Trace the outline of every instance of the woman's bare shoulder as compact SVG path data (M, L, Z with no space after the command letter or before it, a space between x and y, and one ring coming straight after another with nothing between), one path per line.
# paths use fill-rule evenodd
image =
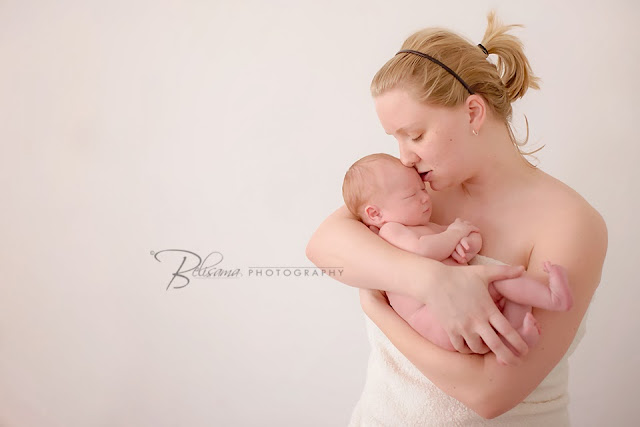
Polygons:
M581 269L585 271L589 270L585 265L593 267L592 275L599 275L608 247L608 233L605 221L598 211L576 191L567 185L548 175L536 190L539 195L537 212L539 217L532 228L534 244L529 259L529 266L537 269L543 260L551 260L555 263L563 264L570 269Z
M540 182L539 186L536 190L539 195L538 199L542 204L542 208L547 210L546 214L540 216L545 220L540 225L545 228L554 229L558 227L581 228L586 232L606 235L607 231L606 225L603 218L600 214L587 200L571 187L559 180L549 175L545 174L544 179Z

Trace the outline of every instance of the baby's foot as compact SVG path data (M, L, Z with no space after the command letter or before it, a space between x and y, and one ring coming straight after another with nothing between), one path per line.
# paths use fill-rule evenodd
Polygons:
M534 347L537 343L539 339L541 331L539 325L537 321L530 311L525 316L522 327L518 331L521 336L528 346L530 348Z
M565 268L561 266L552 264L548 261L543 264L544 271L549 274L549 286L551 294L552 308L549 309L560 311L566 311L572 308L573 302L572 294L568 284L568 276Z

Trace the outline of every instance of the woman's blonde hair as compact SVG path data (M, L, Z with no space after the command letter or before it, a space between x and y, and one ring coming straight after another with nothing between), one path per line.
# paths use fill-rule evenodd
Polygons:
M418 51L437 59L458 74L475 93L482 96L495 116L505 123L511 140L522 155L532 154L540 149L524 153L520 148L527 143L529 135L528 122L525 117L527 136L523 142L517 142L511 127L512 103L523 96L529 88L539 89L539 78L535 76L525 55L521 41L516 37L506 32L521 25L504 25L497 20L495 12L491 11L488 15L488 25L481 43L488 52L497 56L497 61L495 65L487 60L487 55L479 46L448 30L440 28L428 28L417 32L406 39L401 48ZM442 106L453 107L464 102L469 93L452 75L439 65L414 54L403 53L392 58L376 73L371 84L371 94L375 97L397 86L405 87L419 101Z

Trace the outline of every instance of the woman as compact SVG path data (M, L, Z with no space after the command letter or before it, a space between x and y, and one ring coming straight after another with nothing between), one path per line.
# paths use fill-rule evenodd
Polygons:
M506 32L513 26L500 25L491 12L483 42L475 46L459 36L443 29L426 29L409 36L396 56L389 60L374 77L371 88L378 116L385 132L397 138L402 164L416 169L432 189L434 223L449 224L459 217L479 227L483 236L484 265L452 267L399 250L380 239L342 207L326 219L310 239L306 256L317 265L338 265L344 268L342 283L361 288L361 305L369 318L368 331L372 349L365 389L352 416L351 425L568 425L566 359L582 335L583 318L599 282L607 247L607 231L603 219L580 195L562 183L531 165L525 158L510 128L511 103L538 85L518 39ZM486 288L491 281L520 275L524 266L528 275L545 282L544 261L566 266L575 306L568 312L532 311L542 330L539 343L530 350L493 303ZM430 343L407 325L390 307L383 291L399 292L424 302L444 327L458 352L449 352ZM490 53L499 57L495 66L486 59ZM496 354L509 364L504 366L497 363ZM517 355L504 342L512 344Z

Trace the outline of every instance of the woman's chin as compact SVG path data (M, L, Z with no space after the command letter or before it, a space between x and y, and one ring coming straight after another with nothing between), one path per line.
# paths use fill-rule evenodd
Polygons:
M429 181L430 190L435 191L440 191L445 189L449 187L449 186L438 181L432 182L434 181Z

